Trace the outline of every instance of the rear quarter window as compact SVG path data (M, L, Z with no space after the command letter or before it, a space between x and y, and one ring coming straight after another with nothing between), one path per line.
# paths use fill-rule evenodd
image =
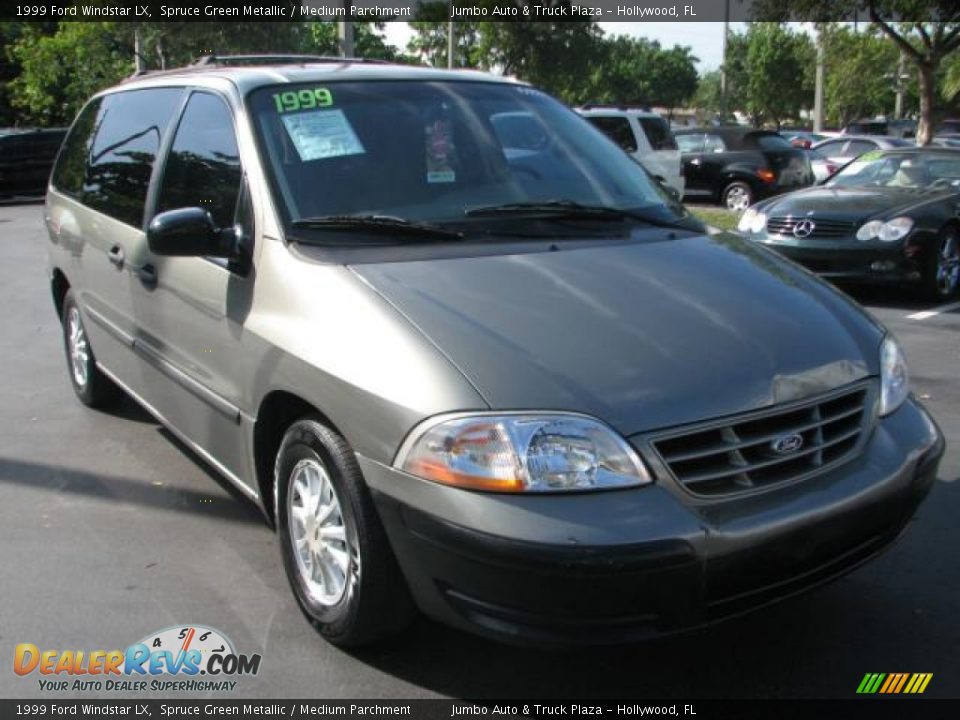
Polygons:
M643 117L638 119L641 126L653 151L664 150L677 150L677 144L668 124L664 119L657 117Z
M85 173L86 163L96 126L96 121L103 98L95 98L86 105L78 115L65 140L52 175L53 186L58 190L81 201Z
M628 152L635 152L637 149L636 139L627 119L628 118L617 116L591 116L586 118L590 122L615 142L623 149Z

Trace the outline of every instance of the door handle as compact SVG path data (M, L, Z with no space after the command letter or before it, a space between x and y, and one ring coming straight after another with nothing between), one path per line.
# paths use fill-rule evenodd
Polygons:
M125 260L125 255L122 247L118 245L114 245L109 250L107 254L108 260L118 268L122 268Z
M147 264L138 269L138 275L141 281L144 285L152 288L156 286L158 278L156 267L151 264Z

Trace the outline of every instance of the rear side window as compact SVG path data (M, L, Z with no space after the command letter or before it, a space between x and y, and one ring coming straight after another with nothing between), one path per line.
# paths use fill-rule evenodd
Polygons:
M92 141L97 125L96 121L103 98L96 98L87 104L79 114L64 143L52 175L52 183L56 189L81 201L84 182L86 163Z
M657 117L642 117L638 119L651 147L654 151L663 150L677 150L677 144L668 124L664 119Z
M697 153L703 151L704 135L699 134L676 135L676 142L679 148L682 153Z
M636 139L626 117L610 116L592 116L585 118L615 142L624 150L628 152L635 152L637 149Z
M789 150L793 147L788 140L779 134L767 133L756 133L746 136L745 143L748 147L758 148L762 150L775 151Z
M715 153L724 152L727 148L725 142L721 136L709 134L705 136L703 152L710 153Z
M166 164L157 208L158 212L185 207L203 207L211 213L218 227L229 227L233 225L242 181L242 173L231 112L225 102L216 95L196 91L190 98L178 127Z
M180 88L163 88L115 93L104 97L96 117L96 133L87 154L88 158L81 199L84 204L128 224L138 227L142 225L145 201L155 158L161 139L182 95Z

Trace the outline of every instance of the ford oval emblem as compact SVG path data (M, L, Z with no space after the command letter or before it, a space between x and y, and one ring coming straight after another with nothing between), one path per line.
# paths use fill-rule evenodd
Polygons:
M801 434L794 433L775 438L771 443L771 449L776 453L780 455L785 455L794 453L800 450L804 444L804 440Z

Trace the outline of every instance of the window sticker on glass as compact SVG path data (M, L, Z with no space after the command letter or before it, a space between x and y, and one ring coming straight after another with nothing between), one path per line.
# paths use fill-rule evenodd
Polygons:
M425 140L427 179L427 183L451 183L456 181L456 175L452 165L455 151L452 125L448 120L442 118L428 123L425 127Z
M342 110L318 110L282 115L281 119L302 161L307 161L360 154L366 151Z

